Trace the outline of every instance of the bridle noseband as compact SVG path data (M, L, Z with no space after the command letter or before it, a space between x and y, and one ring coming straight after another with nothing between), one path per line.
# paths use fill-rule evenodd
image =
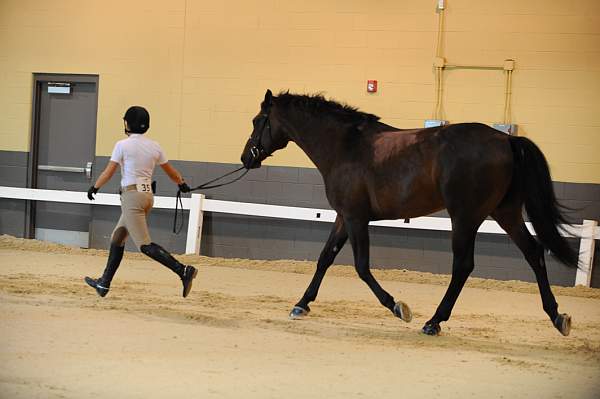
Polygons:
M260 132L257 138L250 136L250 142L252 145L249 150L252 156L252 165L263 155L265 159L266 157L270 156L272 152L267 152L262 144L262 137L266 129L267 129L271 143L272 141L271 126L270 122L269 113L261 113L260 117L264 117L264 121Z

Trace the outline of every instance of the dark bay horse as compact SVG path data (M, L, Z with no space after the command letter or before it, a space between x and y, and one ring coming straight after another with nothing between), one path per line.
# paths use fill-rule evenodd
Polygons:
M370 271L368 223L373 220L411 218L422 216L446 208L451 218L453 262L451 282L433 317L425 323L422 332L431 335L439 335L441 322L447 321L464 284L474 267L474 241L480 225L490 214L508 234L522 252L535 274L541 295L543 308L556 328L565 336L570 333L571 321L570 315L558 313L558 306L549 285L543 251L548 248L562 263L573 266L577 263L576 254L559 232L558 225L566 222L555 197L547 163L538 147L527 138L509 136L483 124L463 123L431 128L403 130L381 123L378 117L318 96L296 95L285 92L274 97L268 89L259 112L253 120L254 128L240 158L247 169L258 168L264 159L293 141L306 153L322 174L329 204L338 213L333 228L318 261L316 271L305 293L290 313L291 318L304 317L310 310L308 304L315 299L325 273L349 237L353 252L356 271L382 304L396 316L408 322L412 317L410 308L402 302L398 302L380 286ZM522 215L523 205L537 233L537 240L527 230Z

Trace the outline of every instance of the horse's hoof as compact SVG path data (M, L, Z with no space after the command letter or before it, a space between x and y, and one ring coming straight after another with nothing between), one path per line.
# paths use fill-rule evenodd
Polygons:
M570 332L571 328L571 318L572 317L567 314L558 314L553 323L554 325L559 331L563 336L568 336Z
M441 328L439 324L440 323L432 323L428 322L423 326L422 331L425 335L436 336L440 334Z
M289 318L292 320L301 319L308 315L309 311L310 313L310 308L305 309L299 306L295 306L292 310L289 315Z
M408 305L401 301L399 301L395 303L393 310L394 315L399 318L406 322L410 322L412 319L412 313Z

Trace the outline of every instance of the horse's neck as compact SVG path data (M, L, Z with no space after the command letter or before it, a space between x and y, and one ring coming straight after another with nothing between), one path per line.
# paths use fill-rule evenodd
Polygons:
M307 129L302 131L296 131L291 138L305 153L311 160L324 177L328 174L337 158L338 162L340 152L339 148L342 144L342 132L333 133L328 131L315 129Z

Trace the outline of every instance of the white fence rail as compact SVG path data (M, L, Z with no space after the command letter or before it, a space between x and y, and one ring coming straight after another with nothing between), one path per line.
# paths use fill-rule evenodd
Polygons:
M200 248L203 217L203 212L211 212L262 217L323 222L331 222L335 220L336 214L333 210L282 206L206 199L203 194L192 194L191 198L182 198L183 210L189 210L186 250L186 254L199 254ZM21 188L0 186L0 198L98 205L120 206L120 197L116 194L108 194L100 193L95 196L95 201L89 201L87 193L70 191ZM591 279L595 243L600 237L600 229L597 221L585 220L583 224L569 227L563 226L565 231L563 235L567 237L580 237L579 262L575 284L589 286ZM451 231L450 218L432 217L420 217L412 219L407 223L402 220L386 220L370 222L375 226L446 231ZM154 196L154 208L165 209L175 209L175 197ZM486 220L477 231L484 233L499 234L505 234L504 230L494 221ZM535 234L531 224L527 223L528 230Z

